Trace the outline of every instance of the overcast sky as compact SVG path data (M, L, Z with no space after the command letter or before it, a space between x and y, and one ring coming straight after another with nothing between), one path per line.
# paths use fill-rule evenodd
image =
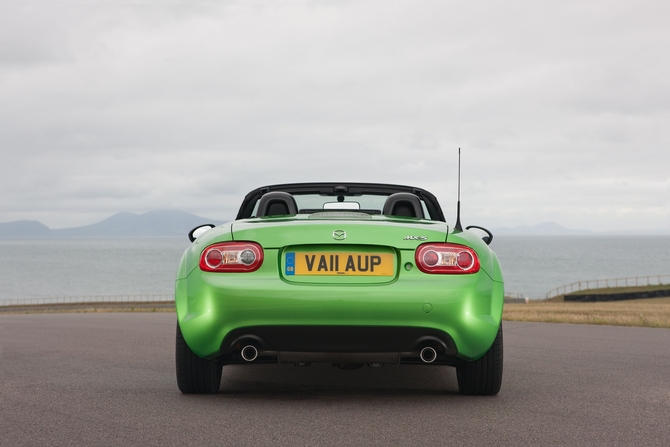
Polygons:
M462 222L495 228L553 221L568 227L599 230L670 229L670 3L666 1L579 0L465 1L133 1L0 0L0 223L29 218L55 228L92 224L120 211L141 213L158 209L182 209L212 219L231 220L247 191L265 184L310 181L363 181L408 184L426 188L439 197L448 220L453 222L456 208L458 146L462 148Z

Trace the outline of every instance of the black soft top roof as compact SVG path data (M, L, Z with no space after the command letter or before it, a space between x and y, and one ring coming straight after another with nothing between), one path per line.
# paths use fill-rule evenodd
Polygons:
M263 194L273 191L281 191L296 195L305 194L317 194L327 196L333 196L342 195L346 196L371 195L390 195L397 192L408 192L419 196L424 202L432 220L445 222L444 216L436 197L431 193L423 189L410 186L387 184L340 182L326 182L322 183L297 183L263 186L248 193L245 197L240 208L236 220L251 217L255 204Z

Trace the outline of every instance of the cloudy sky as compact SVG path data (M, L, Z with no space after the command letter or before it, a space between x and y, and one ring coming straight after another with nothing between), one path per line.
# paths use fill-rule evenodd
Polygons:
M358 1L132 1L0 0L0 223L29 218L55 228L92 224L122 210L139 213L160 209L180 209L213 219L231 219L246 191L265 184L305 181L370 181L421 186L438 195L449 221L455 220L457 147L463 150L463 222L496 228L553 221L568 227L599 230L670 229L670 2L653 0L441 1L362 0Z

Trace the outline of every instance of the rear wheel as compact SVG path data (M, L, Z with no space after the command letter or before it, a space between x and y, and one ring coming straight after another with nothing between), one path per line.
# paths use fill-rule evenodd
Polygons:
M220 386L222 371L222 366L216 362L198 357L188 346L184 339L178 324L177 323L176 336L176 349L175 353L176 363L176 371L178 387L182 393L191 394L195 393L200 394L208 394L215 393L219 390Z
M471 395L496 395L500 390L502 381L503 363L503 340L502 323L496 337L492 345L486 353L480 359L473 361L460 363L457 367L457 375L459 390L462 394Z

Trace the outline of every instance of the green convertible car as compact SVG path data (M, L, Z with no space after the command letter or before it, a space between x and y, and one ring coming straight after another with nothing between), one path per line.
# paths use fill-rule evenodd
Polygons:
M292 363L300 366L323 361L346 369L387 364L456 366L459 390L464 394L491 395L500 392L503 364L502 314L504 291L503 278L498 259L488 245L494 236L482 227L448 226L437 199L426 190L409 186L359 183L303 183L267 186L253 190L244 198L236 220L220 226L202 225L189 233L192 245L185 251L177 274L175 296L178 321L176 333L176 368L178 387L183 393L214 393L219 390L223 365L236 364Z

